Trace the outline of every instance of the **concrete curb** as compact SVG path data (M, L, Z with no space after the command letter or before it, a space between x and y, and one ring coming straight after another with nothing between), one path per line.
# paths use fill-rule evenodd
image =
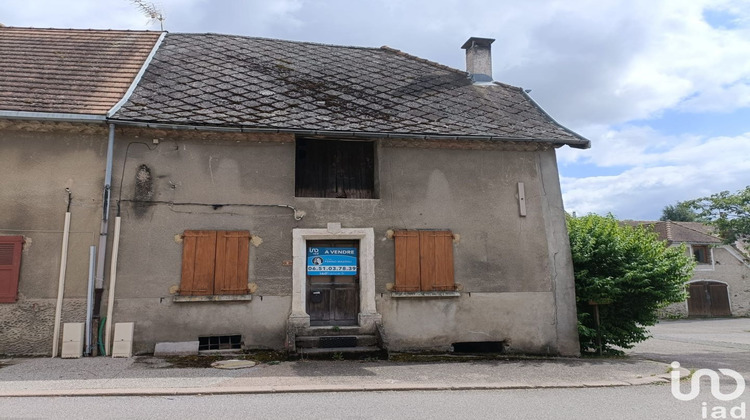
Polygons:
M176 396L209 395L257 394L296 393L357 392L438 391L495 390L528 389L592 388L636 386L665 383L670 381L662 376L638 378L633 380L607 380L591 381L583 383L555 382L540 384L500 383L464 384L459 385L441 384L425 384L409 383L399 384L327 385L249 386L241 387L224 387L218 386L194 388L119 388L97 389L35 390L0 391L0 397L72 397L107 396Z

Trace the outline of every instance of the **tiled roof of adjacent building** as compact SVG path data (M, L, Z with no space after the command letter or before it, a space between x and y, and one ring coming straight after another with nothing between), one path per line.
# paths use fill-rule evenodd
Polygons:
M660 239L669 241L671 243L715 244L722 243L721 239L713 235L713 231L711 227L699 222L652 221L624 221L629 225L644 225L651 226L654 232L658 234Z
M519 88L497 83L486 85L473 85L465 72L412 56L387 47L377 48L349 47L215 34L167 34L132 96L112 118L119 122L241 128L251 130L290 130L398 135L449 136L460 138L491 138L501 140L538 141L588 148L589 141L556 123Z
M14 111L104 115L124 96L160 36L159 32L99 30L45 29L6 27L0 27L0 107L0 111Z

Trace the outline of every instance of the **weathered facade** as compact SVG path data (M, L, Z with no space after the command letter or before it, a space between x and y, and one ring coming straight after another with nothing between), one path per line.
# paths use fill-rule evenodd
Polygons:
M0 353L49 354L52 324L50 306L56 295L61 240L59 227L66 203L65 187L73 190L71 249L62 320L79 320L82 315L89 245L98 245L109 138L112 146L109 218L118 218L119 236L110 227L105 250L117 249L113 308L106 307L111 278L108 253L100 314L111 308L114 322L135 322L134 352L153 352L157 343L239 338L244 348L289 348L300 346L299 337L318 331L364 334L380 331L382 345L391 350L448 349L455 343L495 342L514 352L574 355L578 353L573 275L555 156L556 146L588 147L588 141L556 124L518 88L489 82L472 83L471 75L392 50L342 47L218 35L167 34L134 82L132 93L100 122L61 123L13 118L0 119L1 175L18 187L0 191L0 234L26 236L17 303L0 304L4 326L0 331ZM34 342L20 343L34 310L42 311ZM354 257L313 261L317 249ZM488 48L492 40L478 39L477 48ZM329 274L314 271L320 261ZM35 230L49 230L49 240Z
M741 317L750 315L750 264L745 256L732 245L724 244L720 238L714 236L710 227L698 222L685 222L660 221L656 222L638 222L638 223L652 226L661 239L666 241L672 246L685 246L688 254L693 256L696 262L692 279L686 285L689 296L685 302L671 305L663 309L661 315L665 317L717 317L736 316Z

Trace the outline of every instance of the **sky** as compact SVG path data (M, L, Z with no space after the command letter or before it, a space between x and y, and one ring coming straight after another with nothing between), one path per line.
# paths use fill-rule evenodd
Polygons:
M750 0L368 0L160 0L152 3L164 14L164 29L171 32L220 33L368 47L387 46L459 69L465 69L465 52L459 47L471 36L492 38L493 78L498 81L532 90L529 95L558 122L591 140L592 147L584 151L563 146L557 152L565 210L579 214L614 214L618 219L657 220L666 205L727 190L735 192L750 184ZM159 22L152 21L129 0L3 0L0 4L0 23L9 26L32 27L159 30Z

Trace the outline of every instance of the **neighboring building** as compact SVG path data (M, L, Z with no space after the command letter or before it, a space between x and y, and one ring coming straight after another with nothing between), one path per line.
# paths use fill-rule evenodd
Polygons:
M495 342L512 352L578 355L573 273L555 156L557 146L588 147L590 142L556 123L520 89L491 81L490 39L472 38L465 45L469 74L388 48L357 48L224 35L134 33L149 39L156 53L139 55L144 69L120 104L102 108L103 120L56 122L47 114L16 114L15 103L0 99L0 147L4 150L0 174L17 187L0 191L0 234L25 237L17 302L1 305L0 353L50 354L54 297L57 285L65 186L73 190L73 218L80 221L70 242L77 251L68 269L63 320L81 320L81 296L88 266L87 247L99 244L103 184L111 185L107 215L118 216L119 241L104 236L107 252L117 249L113 321L135 323L135 352L151 352L159 342L191 342L204 349L244 347L301 350L309 346L351 346L377 337L388 350L448 349L455 343ZM110 280L110 257L97 263L97 314L104 315ZM22 29L1 28L0 57L4 59L6 38ZM66 31L106 37L114 31ZM30 330L37 336L33 343L19 343ZM43 230L54 232L37 248ZM18 62L17 69L39 64Z
M62 322L83 322L85 315L90 246L99 246L102 223L102 205L108 138L107 115L125 95L161 35L156 32L71 30L1 27L0 32L0 176L2 180L0 191L0 354L51 354L52 350L66 209L71 212L64 287L65 303L59 308Z
M657 222L638 222L636 223L651 225L656 233L671 246L685 245L688 253L694 257L696 264L693 277L688 283L689 298L683 303L671 305L663 310L663 316L717 317L730 316L750 316L750 266L746 257L734 246L725 244L721 239L713 235L710 227L698 222L685 222L659 221Z

